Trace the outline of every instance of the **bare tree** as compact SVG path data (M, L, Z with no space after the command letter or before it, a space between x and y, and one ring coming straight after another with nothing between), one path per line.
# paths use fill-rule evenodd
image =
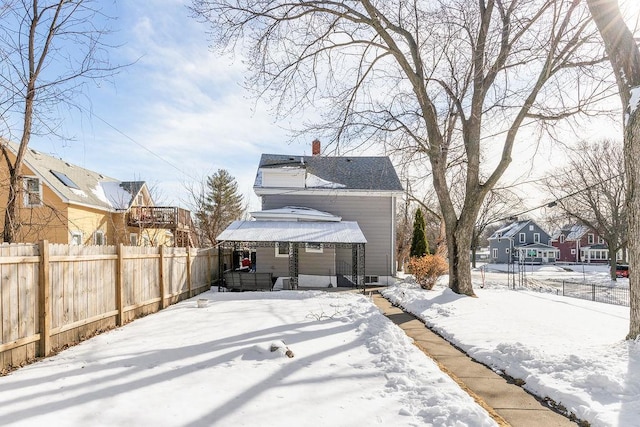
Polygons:
M9 140L14 134L20 138L19 148L16 155L11 154L5 144L0 144L0 149L9 172L9 188L4 221L3 239L7 242L13 242L21 226L19 215L23 159L33 133L56 133L59 123L54 117L55 108L62 103L70 103L88 80L101 79L114 74L118 67L110 66L106 57L107 45L102 42L106 31L98 27L97 15L104 19L94 1L87 0L8 0L1 6L2 22L0 29L0 121Z
M529 121L562 119L584 110L586 101L606 89L599 79L589 80L587 73L597 74L595 64L601 63L605 53L591 42L595 31L590 24L588 13L578 0L492 0L384 1L362 0L346 2L322 1L271 1L193 0L192 9L197 16L210 22L214 46L235 49L243 42L254 78L248 83L263 95L274 97L282 116L310 105L322 115L321 122L308 127L316 132L324 130L337 149L346 141L356 146L379 141L413 155L427 157L445 226L451 290L473 296L469 251L477 217L485 197L501 178L511 161L519 129ZM451 197L448 169L454 164L464 167L464 202L458 211ZM581 86L578 91L563 84L568 77Z
M546 189L552 193L559 208L569 216L596 231L607 242L611 261L611 279L616 280L617 251L625 247L627 243L626 223L627 219L626 199L626 182L624 174L624 162L622 146L609 139L593 143L582 141L570 152L569 159L563 172L550 174L544 181Z
M476 268L476 251L481 245L482 237L486 235L487 229L489 226L503 220L517 212L522 210L523 206L523 200L516 192L509 188L494 188L488 193L483 202L474 226L471 244L472 267Z
M640 112L638 108L640 101L640 51L631 32L622 17L617 0L585 0L602 37L617 82L624 115L624 159L627 184L628 235L633 236L640 236L640 166L637 161L640 157ZM630 326L627 339L635 339L640 336L640 275L633 272L640 272L640 241L636 237L628 241L630 278Z

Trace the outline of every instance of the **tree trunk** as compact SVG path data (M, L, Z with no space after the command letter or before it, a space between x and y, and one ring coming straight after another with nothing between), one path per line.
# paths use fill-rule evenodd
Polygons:
M625 128L625 169L628 183L627 198L628 219L627 220L628 232L629 272L630 302L630 324L627 339L634 340L640 336L640 238L640 194L640 169L636 163L640 156L640 115L637 108L629 117ZM637 87L635 91L640 91Z
M18 187L18 177L14 172L10 171L7 205L5 212L3 235L3 241L9 243L13 242L16 237L17 228L18 204L17 198L19 194Z
M626 25L622 17L617 0L586 0L588 6L604 42L618 86L624 115L624 151L625 173L627 181L627 225L629 257L630 315L630 326L627 339L633 340L640 336L640 275L633 272L640 272L640 243L638 239L640 235L640 170L637 160L640 156L640 122L638 101L632 95L640 95L640 51L635 42L633 35ZM632 100L637 104L632 106Z
M471 296L475 296L472 286L470 264L470 251L472 228L463 226L459 222L447 239L447 245L449 253L449 287L456 293Z

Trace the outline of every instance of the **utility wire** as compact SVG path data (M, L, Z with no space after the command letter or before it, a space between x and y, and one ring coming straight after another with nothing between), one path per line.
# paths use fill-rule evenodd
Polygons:
M137 141L98 115L91 111L90 111L83 107L80 107L86 112L92 116L96 118L115 131L138 146L170 166L179 172L183 175L188 177L195 181L199 181L199 179L192 176L186 172L170 161L155 152Z
M555 199L549 202L546 202L543 204L518 213L510 215L507 217L501 218L493 222L499 222L507 220L512 220L522 215L542 208L547 207L551 208L556 206L558 202L572 197L581 193L592 189L613 180L618 178L624 175L624 172L618 174L606 179L564 196Z

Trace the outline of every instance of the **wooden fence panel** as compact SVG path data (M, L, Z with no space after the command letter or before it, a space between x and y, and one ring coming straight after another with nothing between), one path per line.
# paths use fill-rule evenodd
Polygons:
M37 343L36 335L38 330L38 281L37 258L38 250L37 245L1 244L0 249L0 370L7 366L21 364L35 356Z
M39 246L30 244L0 244L0 371L12 366L18 366L46 352L71 345L116 325L119 315L123 323L159 310L163 306L160 293L160 266L163 265L164 296L165 306L208 290L217 269L217 257L205 250L178 248L127 247L99 246L75 246L43 243L41 255ZM118 271L120 265L122 273L122 312L117 301ZM41 295L48 299L48 307L41 306ZM41 289L41 280L49 284L45 290ZM48 265L46 274L40 268ZM47 329L43 335L41 328Z

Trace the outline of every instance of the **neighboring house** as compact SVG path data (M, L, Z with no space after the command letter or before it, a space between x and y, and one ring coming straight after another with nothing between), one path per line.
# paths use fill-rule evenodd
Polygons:
M364 157L320 156L320 143L316 140L313 144L312 156L262 154L254 185L254 192L261 197L263 211L251 213L256 221L237 221L218 237L218 241L235 242L255 242L255 272L270 272L277 277L290 277L294 283L316 285L318 281L335 286L345 277L353 282L360 280L369 283L388 283L395 273L396 201L403 191L399 178L388 157Z
M516 221L495 231L489 238L490 247L490 258L492 263L510 263L514 262L535 263L554 263L558 255L558 250L550 245L550 235L545 231L532 220L523 220L521 221Z
M559 250L559 254L558 261L564 262L587 263L607 263L609 259L609 249L604 239L594 230L586 225L576 224L564 226L553 235L551 244Z
M19 220L22 224L15 241L34 242L45 239L52 243L87 245L163 245L188 246L194 243L190 236L193 230L189 212L175 207L156 207L147 186L143 181L122 182L28 148L25 154L22 172L23 180L19 203ZM0 208L5 209L8 193L8 171L4 163L0 170ZM17 144L0 140L14 157L17 150Z

